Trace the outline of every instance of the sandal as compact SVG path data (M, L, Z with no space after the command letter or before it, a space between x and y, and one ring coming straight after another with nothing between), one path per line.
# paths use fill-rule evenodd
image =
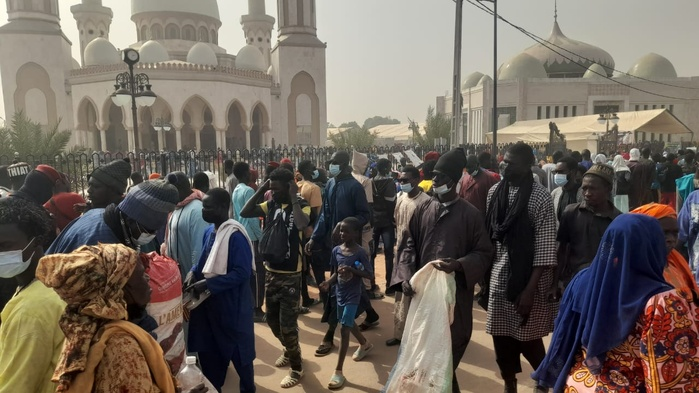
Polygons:
M327 355L331 352L334 347L334 343L327 343L323 342L317 349L315 352L315 356L318 357L322 357Z
M284 367L288 365L290 363L290 359L283 354L275 361L275 367Z
M309 314L311 312L309 308L301 306L297 310L298 314L301 315Z
M300 383L300 379L302 378L304 374L303 370L298 371L294 370L291 370L289 374L282 380L280 386L283 388L290 388L295 386L299 384Z
M355 361L360 361L374 348L373 344L369 343L367 343L368 345L365 349L365 345L361 345L353 355L352 358Z
M378 320L371 322L367 322L366 320L359 325L359 330L361 331L365 331L379 325L379 321Z
M332 390L339 389L343 386L346 381L346 379L343 375L333 374L329 383L328 384L328 388Z

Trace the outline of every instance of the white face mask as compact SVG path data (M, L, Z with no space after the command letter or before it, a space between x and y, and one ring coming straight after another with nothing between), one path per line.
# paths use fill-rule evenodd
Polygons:
M568 182L567 175L565 174L555 174L554 177L554 183L558 186L562 187L566 185Z
M34 239L32 239L23 250L16 250L4 252L0 252L0 277L5 278L13 278L27 270L32 260L34 253L30 256L28 260L23 260L23 252L33 243Z
M141 234L138 239L135 239L135 243L142 246L151 243L156 236L157 235L153 234L141 233Z
M438 195L443 195L451 191L451 188L448 188L446 184L441 186L433 188L434 193Z
M317 169L313 171L312 179L314 180L318 178L320 174L318 170Z
M402 192L406 193L410 193L413 189L413 188L412 184L408 183L404 183L400 185L401 189Z

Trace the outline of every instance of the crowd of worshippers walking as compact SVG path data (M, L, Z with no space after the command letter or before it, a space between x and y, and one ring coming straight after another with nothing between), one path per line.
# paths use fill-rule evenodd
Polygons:
M352 335L358 342L353 361L369 361L383 343L373 342L370 330L380 323L371 300L394 295L393 335L384 345L402 346L383 392L463 392L455 374L471 338L474 306L487 309L486 333L491 335L496 362L506 392L517 392L522 355L534 369L535 392L699 392L699 292L694 275L699 265L699 176L693 150L651 157L649 149L607 156L556 152L550 162L536 163L531 146L517 142L501 157L467 155L463 149L428 153L419 167L404 162L395 169L387 158L371 163L365 154L337 151L323 169L306 160L294 168L290 161L270 162L260 183L245 162L225 162L226 188L209 188L207 180L192 184L185 173L177 172L144 181L131 173L131 164L119 159L93 171L86 198L71 191L66 177L48 165L14 164L7 169L12 183L2 188L0 211L0 392L174 392L186 387L177 377L185 365L185 354L195 354L206 383L185 389L196 393L222 389L231 361L240 379L240 392L255 392L255 330L269 328L280 343L276 367L289 369L279 388L303 385L306 361L300 351L298 317L317 305L328 328L314 355L319 358L333 353L340 325L336 367L321 370L329 389L340 389L350 380L361 381L361 376L342 373ZM374 274L380 245L384 253L386 281L378 283ZM318 286L321 299L311 298L308 286ZM553 333L547 349L543 338Z

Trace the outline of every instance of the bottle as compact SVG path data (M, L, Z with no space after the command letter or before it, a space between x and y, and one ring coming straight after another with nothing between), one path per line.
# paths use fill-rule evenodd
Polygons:
M364 267L364 265L359 261L355 261L354 266L354 268L361 271L365 270Z
M197 367L196 362L196 356L186 356L186 366L178 373L177 378L180 384L182 392L186 392L200 384L204 382L204 377L202 371Z

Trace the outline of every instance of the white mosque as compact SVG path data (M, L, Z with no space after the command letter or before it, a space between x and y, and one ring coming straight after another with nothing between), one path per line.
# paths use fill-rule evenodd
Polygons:
M134 133L131 105L117 106L112 99L117 75L128 70L120 52L109 40L113 11L102 4L102 0L84 0L70 8L79 30L80 62L71 56L72 43L61 30L58 0L7 0L8 23L0 28L0 69L6 117L22 109L32 120L45 124L54 124L61 119L61 129L74 130L71 145L112 152L140 150L246 149L277 145L325 145L327 123L325 44L316 36L316 0L278 0L277 42L270 41L276 19L266 14L264 0L248 0L249 13L239 18L247 43L234 56L218 45L221 22L217 0L131 0L131 20L135 25L138 41L130 46L141 54L133 73L146 74L157 98L151 106L140 106L137 111L138 136Z
M547 40L559 54L540 43L526 49L501 65L498 74L498 106L497 127L501 129L519 121L561 118L621 112L630 112L657 109L666 109L691 130L699 130L699 76L689 77L679 77L672 63L666 58L655 53L646 54L629 66L627 74L614 72L615 67L619 68L610 54L601 48L569 38L563 33L556 19L551 34ZM464 79L461 87L463 100L462 129L453 136L456 144L477 143L489 143L488 135L491 131L493 99L493 77L474 71ZM626 128L622 121L618 125L620 131L631 131L635 141L687 142L695 138L690 134L670 135L659 129L657 133L641 132ZM437 96L437 111L452 116L452 96ZM647 48L661 52L663 48ZM537 142L547 142L547 138Z

